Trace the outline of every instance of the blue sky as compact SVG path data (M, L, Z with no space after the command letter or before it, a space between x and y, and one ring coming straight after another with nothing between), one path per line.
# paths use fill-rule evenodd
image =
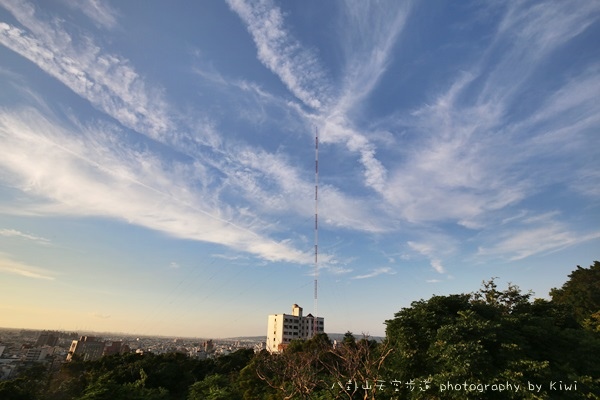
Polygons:
M325 318L326 331L384 334L384 321L416 299L478 290L482 281L496 276L502 288L509 281L546 298L550 288L562 285L576 265L587 266L599 258L600 240L600 2L591 1L431 2L389 1L249 1L161 2L48 0L37 2L0 0L0 326L218 337L265 334L268 314L290 312L293 302L313 313L315 131L319 136L319 298L317 314Z

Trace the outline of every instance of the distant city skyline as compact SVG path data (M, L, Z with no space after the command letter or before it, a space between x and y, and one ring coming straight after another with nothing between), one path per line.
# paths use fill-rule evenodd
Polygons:
M319 302L317 316L327 319L326 332L385 335L385 321L414 301L438 295L476 291L493 276L501 288L511 282L546 299L551 288L561 286L578 264L585 268L600 258L600 101L600 3L570 0L509 2L305 1L146 2L53 0L43 1L0 0L0 327L218 338L265 335L268 315L286 313L295 302L313 315L314 134L319 131Z

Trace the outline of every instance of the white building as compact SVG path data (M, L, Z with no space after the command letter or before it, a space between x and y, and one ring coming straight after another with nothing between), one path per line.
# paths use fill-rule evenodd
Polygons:
M268 325L266 345L266 349L270 352L278 352L282 350L293 340L300 339L304 340L312 338L315 333L324 333L324 318L320 317L314 318L310 313L306 316L302 316L302 308L295 304L292 307L292 314L273 314L268 316Z

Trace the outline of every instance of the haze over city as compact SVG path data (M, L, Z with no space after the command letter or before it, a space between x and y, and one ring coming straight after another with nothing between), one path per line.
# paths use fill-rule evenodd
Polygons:
M417 299L476 290L483 281L495 277L502 289L509 281L546 299L552 287L560 287L576 265L590 266L600 250L600 45L599 1L429 2L403 1L249 1L159 2L50 0L37 2L0 0L0 327L92 331L196 337L265 336L268 314L289 313L294 302L313 313L315 134L319 135L319 315L325 318L325 332L385 334L384 321Z

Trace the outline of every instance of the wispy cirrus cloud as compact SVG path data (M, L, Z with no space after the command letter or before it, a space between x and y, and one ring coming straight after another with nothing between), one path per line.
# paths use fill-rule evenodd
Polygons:
M9 255L0 252L0 272L15 275L21 276L34 279L51 280L55 280L55 278L52 273L52 272L45 269L29 265L25 263L12 259Z
M533 103L524 104L522 98L538 84L536 73L546 67L544 63L567 42L575 37L597 19L598 5L589 3L571 13L564 13L568 2L550 2L542 4L519 2L510 5L488 47L470 69L459 74L447 84L447 89L434 96L430 102L401 117L400 127L419 138L403 151L405 161L390 170L384 197L406 220L416 223L452 221L471 229L480 229L495 222L496 212L513 206L544 189L546 185L559 183L574 187L572 171L580 171L579 176L593 177L589 172L590 164L584 161L588 156L590 143L599 141L590 131L599 123L600 106L589 97L598 90L597 65L585 71L573 71L569 78L555 83L553 90ZM526 107L528 112L519 112Z
M0 43L15 52L28 59L44 71L58 80L78 95L90 102L94 107L119 121L122 125L162 143L172 146L181 151L204 144L213 144L215 140L210 129L202 129L191 135L178 124L179 113L168 105L161 88L146 81L125 57L103 51L102 46L86 35L72 36L60 21L49 22L37 16L35 6L29 3L3 0L0 4L10 11L24 28L0 22Z
M3 3L27 30L0 22L0 43L25 57L124 126L169 146L191 158L191 162L170 163L159 156L124 147L114 148L113 144L118 142L107 123L93 135L80 135L73 132L61 132L52 137L39 138L51 151L40 159L38 165L62 165L75 178L59 180L51 174L38 173L27 160L36 153L19 146L5 163L11 163L12 170L19 169L22 177L34 174L36 178L26 179L27 183L19 182L17 186L51 200L43 209L52 213L81 199L85 203L73 208L71 212L87 215L108 215L158 230L203 240L209 235L197 235L181 217L172 217L170 222L160 218L149 220L138 215L157 217L158 212L143 211L139 206L148 203L143 201L136 206L114 208L117 213L108 212L110 199L92 203L79 195L69 197L69 191L75 191L79 185L88 186L92 194L113 184L104 178L116 179L116 188L127 189L114 195L125 197L133 185L159 197L178 196L178 203L201 205L190 209L231 226L244 227L250 236L257 231L277 230L277 222L267 222L244 205L230 206L218 200L222 193L231 194L269 214L282 215L286 212L301 215L309 209L303 195L312 193L311 183L299 177L295 167L281 157L250 146L223 144L210 124L203 124L198 130L192 125L181 127L169 116L172 110L159 91L153 90L125 58L104 52L91 39L75 40L59 23L50 24L38 17L34 5L7 1ZM332 210L328 220L334 225L376 231L382 228L360 200L349 197L332 187L323 187L324 192L330 192L330 208L325 201L323 206ZM6 119L5 135L26 135L26 141L36 142L32 124L17 120L14 114ZM188 185L177 178L164 178L163 168L176 168L166 174L187 173L197 187L187 192ZM31 122L45 129L55 124L37 114ZM265 251L271 245L243 244L252 253ZM231 246L236 235L226 235L232 239L222 242L218 233L208 240ZM262 96L256 86L239 84L239 88ZM76 174L74 164L82 163L89 167ZM198 193L199 187L203 195L200 203L188 193ZM74 115L72 120L82 132L89 128L80 124ZM201 132L192 139L187 132ZM136 160L142 168L132 166L132 160ZM143 194L134 190L132 194L137 197ZM293 258L297 260L302 257L298 252ZM170 186L166 181L179 182ZM191 141L197 145L188 146Z
M69 7L80 10L85 15L89 18L98 26L106 28L113 28L117 25L118 19L118 12L107 3L99 0L91 0L83 2L72 0L65 0L65 2Z
M396 274L396 271L389 267L381 267L379 268L373 269L372 271L366 274L354 276L352 279L366 279L373 278L380 275L392 275Z
M293 115L298 132L313 132L309 125L319 126L320 142L338 149L352 172L320 185L323 224L333 227L377 234L406 229L406 222L419 227L450 223L478 232L507 218L505 211L557 182L588 196L597 194L598 175L589 161L591 144L600 144L591 131L600 121L600 109L594 100L600 87L597 64L584 71L571 70L527 105L522 97L535 89L537 74L550 56L596 21L598 6L591 2L566 14L570 6L548 1L544 8L524 1L497 8L504 16L472 65L461 64L459 71L430 91L428 102L387 120L367 124L361 118L370 105L371 97L396 60L392 57L416 3L350 1L335 5L340 12L337 43L341 50L341 77L332 77L316 50L302 44L281 8L274 1L250 2L231 0L228 7L240 17L256 44L258 60L279 78L295 99L290 100L254 82L223 76L216 70L197 68L196 74L223 98L239 97L240 115L255 124L271 127L291 121L275 122L268 106ZM49 110L32 116L22 110L4 110L4 129L13 153L5 162L16 175L6 178L22 189L48 199L48 204L36 207L44 212L66 212L68 207L82 215L98 215L121 219L176 236L218 243L270 259L298 260L305 256L289 243L269 239L286 230L287 218L311 217L313 182L285 149L274 152L246 141L244 128L235 140L227 140L210 118L186 119L167 100L166 92L153 84L125 57L105 50L99 40L69 29L69 25L39 12L30 3L5 0L0 3L13 14L18 24L0 22L0 43L28 59L123 126L170 147L178 154L172 158L126 144L104 126L91 134L88 127L66 128L48 119ZM428 258L433 269L444 274L446 250L431 236L410 240L412 249ZM107 6L98 12L97 25L114 28L117 14ZM43 166L60 166L72 183L30 166L34 158ZM79 194L71 196L81 186L96 194L112 188L111 198L96 201ZM18 138L49 151L47 155L17 144ZM33 132L48 127L55 132L50 136ZM384 127L385 144L373 126ZM118 203L130 197L140 202L135 205ZM82 12L91 12L100 3L91 2ZM353 190L357 184L370 189L367 193ZM490 254L502 247L483 246Z
M350 1L342 4L343 29L338 34L345 50L346 60L338 95L327 110L321 114L319 124L323 132L322 143L341 143L352 153L359 155L359 161L363 167L364 184L379 193L384 192L387 182L387 169L377 156L377 147L369 138L375 135L358 127L354 118L355 113L360 109L388 69L392 52L397 40L403 29L410 10L410 3L404 3L400 6L396 3L368 3L357 1Z
M403 30L411 8L411 2L398 3L393 1L384 1L375 3L352 0L340 4L342 21L338 24L341 28L338 33L346 58L341 86L340 95L335 104L333 114L343 113L347 118L352 108L360 104L373 90L387 71L390 64L394 46Z
M477 256L483 258L501 258L513 261L523 259L535 255L553 252L588 241L600 238L600 230L585 232L578 232L573 230L565 223L559 220L560 216L556 211L539 215L524 215L518 218L511 220L509 224L502 229L498 229L497 234L491 235L493 243L479 247Z
M210 189L203 193L202 186L191 186L187 183L197 181L201 169L199 165L188 167L182 164L165 162L151 153L111 147L112 136L100 131L88 132L86 141L73 140L73 132L45 118L33 110L23 110L19 113L1 112L0 117L0 135L4 144L0 164L6 172L3 179L23 191L41 196L50 202L45 204L29 205L37 212L52 215L96 215L120 219L177 237L216 243L272 261L307 263L307 255L285 243L272 240L264 232L263 224L239 214L233 209L217 205Z
M300 171L290 163L287 156L283 154L272 154L256 148L245 147L229 153L236 163L226 165L222 165L218 168L227 174L227 182L242 192L244 197L250 200L253 207L267 213L278 215L284 215L292 212L297 215L306 216L314 214L314 181L309 181L305 172ZM320 207L327 218L324 222L333 226L375 232L382 232L390 229L385 221L385 217L383 213L370 207L364 199L354 197L341 191L334 186L322 184L319 190L322 195Z
M476 231L497 223L506 215L498 211L510 209L551 183L561 182L582 193L593 193L594 173L587 162L576 163L576 154L587 151L590 141L590 129L598 124L600 110L590 96L597 92L598 76L595 70L575 71L570 79L557 83L553 92L543 100L529 105L530 112L519 115L521 97L525 89L536 84L536 73L550 56L596 21L598 6L590 3L574 12L565 13L572 5L552 1L544 6L523 2L495 8L504 15L480 56L470 67L465 68L430 102L402 116L398 128L418 138L400 151L403 158L394 164L384 163L377 156L378 149L368 132L358 127L355 116L389 68L392 52L410 15L411 6L395 7L359 2L346 2L341 7L344 30L340 32L340 40L348 48L344 77L325 106L314 113L297 110L306 120L319 126L321 144L343 144L350 154L359 154L358 161L363 167L363 184L383 197L382 209L392 218L375 222L380 232L395 225L389 221L408 221L414 225L451 222ZM301 46L284 28L279 8L273 2L259 3L230 2L230 6L240 15L252 33L258 23L267 21L266 15L273 15L279 37ZM411 241L412 249L429 258L431 266L439 273L445 273L442 257L447 249L437 247L427 238ZM275 45L269 49L293 66L296 61ZM573 182L566 166L570 164L580 178ZM365 223L349 224L354 229L365 230ZM289 68L291 74L302 74L299 69ZM268 43L254 34L255 42ZM523 165L535 165L535 170L524 169Z
M386 70L394 43L402 30L409 8L398 8L381 5L368 5L368 10L359 2L351 2L343 5L347 24L353 28L339 35L347 43L348 53L344 77L340 79L341 85L334 90L335 85L327 75L315 53L304 47L285 27L282 11L271 1L258 2L231 0L229 4L245 23L257 47L259 60L277 75L295 97L314 109L317 113L297 110L308 121L320 127L322 143L343 144L348 151L359 156L358 160L363 167L365 185L379 192L384 189L386 177L386 169L376 156L376 146L355 125L351 115L354 107L370 93Z
M407 244L410 248L423 255L430 259L430 265L437 273L442 274L447 273L443 265L440 257L439 252L433 244L429 243L409 241Z
M253 38L257 48L259 60L268 68L277 75L295 97L313 109L319 109L328 102L329 95L328 90L329 83L324 70L320 64L314 51L304 48L294 36L285 28L283 12L270 0L258 2L239 0L228 0L229 7L240 16Z
M42 244L46 245L51 242L49 239L34 235L22 232L18 230L13 229L9 229L3 228L5 229L0 229L0 236L9 237L15 237L33 241Z

